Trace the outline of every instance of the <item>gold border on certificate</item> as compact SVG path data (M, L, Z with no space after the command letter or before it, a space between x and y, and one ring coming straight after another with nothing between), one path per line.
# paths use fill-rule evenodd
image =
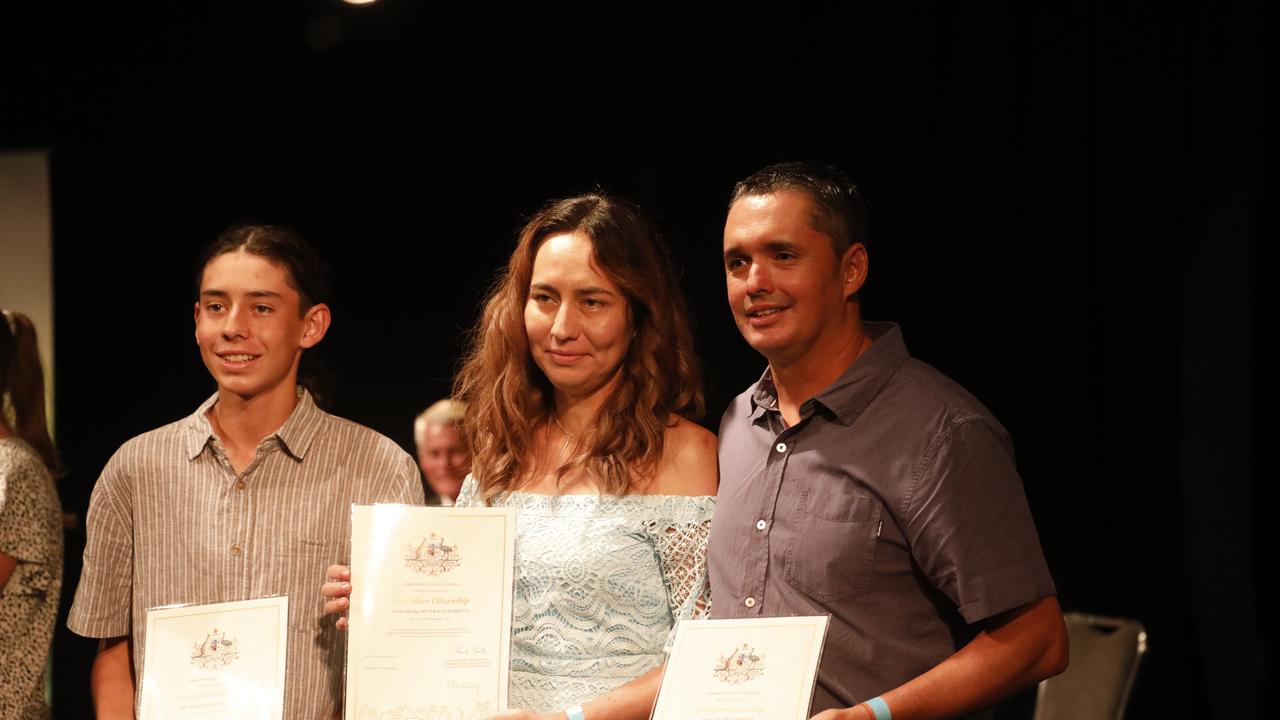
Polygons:
M352 591L349 614L345 715L349 720L379 720L404 717L486 718L507 707L516 514L513 508L447 508L394 505L352 506Z
M287 644L288 597L276 597L211 604L159 607L146 611L146 633L140 711L140 720L169 720L173 718L245 718L251 720L283 720Z
M709 720L721 718L740 720L807 720L828 624L828 616L683 621L678 625L652 716L653 720Z

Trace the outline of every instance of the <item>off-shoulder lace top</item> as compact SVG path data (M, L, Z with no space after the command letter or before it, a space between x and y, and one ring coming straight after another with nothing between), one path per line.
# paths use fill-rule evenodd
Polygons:
M509 491L496 496L490 504L518 511L509 704L537 712L550 712L594 698L663 663L675 620L702 617L709 611L710 600L706 561L707 542L715 499L709 496L607 495L545 495ZM482 505L476 482L468 476L457 502L458 506Z

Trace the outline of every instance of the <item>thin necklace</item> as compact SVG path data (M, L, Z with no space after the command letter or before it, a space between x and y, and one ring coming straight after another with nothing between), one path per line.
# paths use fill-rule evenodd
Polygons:
M563 460L570 443L574 443L576 448L576 441L579 436L569 432L558 420L558 416L553 410L552 415L552 419L554 423L567 438L559 453L560 460ZM579 434L586 434L595 430L592 428Z

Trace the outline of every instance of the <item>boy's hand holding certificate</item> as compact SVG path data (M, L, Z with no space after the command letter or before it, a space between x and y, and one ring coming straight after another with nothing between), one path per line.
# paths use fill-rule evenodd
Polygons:
M281 720L283 716L287 639L288 598L282 596L245 601L148 609L140 713L142 720L168 720L172 718L242 718L256 720Z

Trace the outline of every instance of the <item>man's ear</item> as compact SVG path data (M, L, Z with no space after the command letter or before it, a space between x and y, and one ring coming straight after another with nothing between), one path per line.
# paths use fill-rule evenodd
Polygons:
M313 347L321 341L327 332L331 322L331 313L327 305L323 303L318 303L307 310L303 319L303 332L300 342L302 348L307 349Z
M198 325L201 309L200 302L197 300L194 304L194 323L196 327L194 333L193 333L198 346L199 346Z
M865 246L861 243L856 242L844 252L840 265L845 297L849 298L857 294L866 281L868 270L868 258Z

